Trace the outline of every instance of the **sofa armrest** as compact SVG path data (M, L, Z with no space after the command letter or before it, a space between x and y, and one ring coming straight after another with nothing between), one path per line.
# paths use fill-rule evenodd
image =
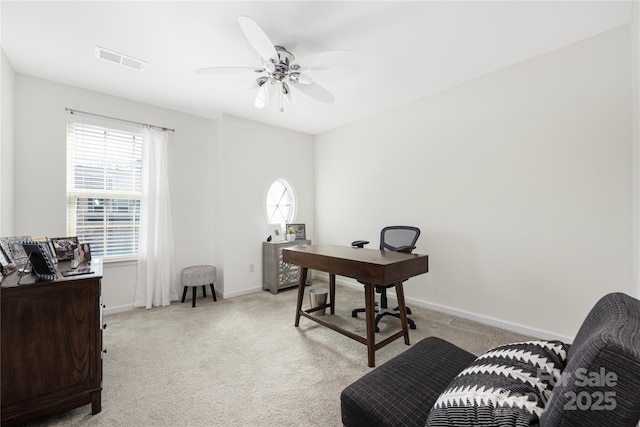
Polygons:
M622 293L611 293L602 297L590 311L579 330L567 356L567 364L561 380L553 390L553 395L540 419L540 427L566 427L578 425L584 427L609 425L619 427L635 427L640 419L640 333L640 301Z

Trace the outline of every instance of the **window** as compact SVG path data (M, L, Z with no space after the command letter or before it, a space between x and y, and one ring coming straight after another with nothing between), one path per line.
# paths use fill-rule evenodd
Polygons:
M142 133L91 124L67 122L67 232L69 236L77 236L81 243L90 243L92 254L103 256L105 261L135 259L138 252L138 244L142 179Z
M267 192L266 199L266 211L267 223L272 224L279 223L284 227L286 223L289 223L293 222L295 211L295 203L293 191L287 181L282 179L278 179L271 184Z

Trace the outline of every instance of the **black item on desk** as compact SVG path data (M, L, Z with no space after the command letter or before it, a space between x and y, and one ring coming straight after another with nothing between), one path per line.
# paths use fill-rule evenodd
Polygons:
M29 260L32 266L32 270L38 279L48 281L55 280L57 275L56 269L46 247L44 247L44 243L40 242L31 242L27 241L22 243L23 248L29 257Z
M79 275L90 274L94 273L94 271L92 271L90 267L82 267L80 268L61 271L61 274L66 277Z

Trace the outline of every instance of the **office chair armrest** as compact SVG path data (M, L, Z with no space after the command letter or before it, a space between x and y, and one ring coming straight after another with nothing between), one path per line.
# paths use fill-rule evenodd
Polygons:
M369 241L359 240L357 240L353 242L352 241L351 245L358 248L363 248L364 246L365 245L369 243Z
M396 249L397 252L409 253L413 252L411 251L417 247L408 245L406 246L401 246Z

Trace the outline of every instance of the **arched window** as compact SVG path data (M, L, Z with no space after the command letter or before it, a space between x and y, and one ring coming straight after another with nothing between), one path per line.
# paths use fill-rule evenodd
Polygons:
M283 179L278 179L272 183L267 191L266 197L265 210L267 222L268 224L281 223L283 228L288 223L292 223L295 217L295 197L292 189L289 183Z

